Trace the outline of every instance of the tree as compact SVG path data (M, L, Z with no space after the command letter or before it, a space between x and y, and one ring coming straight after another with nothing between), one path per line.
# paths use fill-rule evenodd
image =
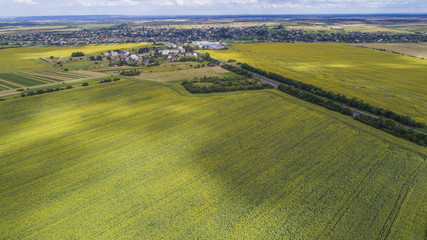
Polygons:
M73 52L71 56L72 57L81 57L86 55L82 52Z

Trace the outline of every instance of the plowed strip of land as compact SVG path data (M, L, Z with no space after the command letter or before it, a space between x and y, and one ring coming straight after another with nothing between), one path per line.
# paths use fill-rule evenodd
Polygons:
M25 86L15 83L10 82L2 79L0 79L0 82L2 82L6 84L18 87L24 88Z
M49 83L58 82L55 80L51 79L47 79L43 77L35 75L28 74L24 73L17 73L13 74L19 77L20 76L27 78L28 78L44 83Z
M76 74L70 74L62 72L43 72L43 73L52 75L53 76L57 76L69 78L74 79L85 77L87 76L79 74L78 75Z
M1 84L0 83L0 87L7 89L11 89L11 88L5 85Z
M58 79L58 81L61 80L65 81L68 80L73 79L69 77L59 76L60 75L47 74L39 72L26 72L26 73L31 75L45 77Z

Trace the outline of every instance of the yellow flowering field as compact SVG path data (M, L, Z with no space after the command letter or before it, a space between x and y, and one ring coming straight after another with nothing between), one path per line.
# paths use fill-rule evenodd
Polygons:
M427 123L427 75L427 61L425 60L382 51L335 43L264 43L260 44L233 44L229 50L209 51L212 57L224 60L232 59L252 65L263 70L273 72L338 93L351 97L357 97L372 105L391 110L397 113L407 115L418 121Z
M276 90L247 91L199 95L188 94L180 85L129 79L22 98L12 98L0 102L0 239L424 239L426 227L426 149L362 124L350 118L289 96Z

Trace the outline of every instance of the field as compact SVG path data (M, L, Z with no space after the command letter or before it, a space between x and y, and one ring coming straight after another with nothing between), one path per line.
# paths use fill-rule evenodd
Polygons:
M138 77L139 78L147 80L158 81L163 82L167 81L190 80L196 77L201 77L208 76L206 77L220 76L224 73L229 71L223 71L224 69L216 67L215 68L205 67L204 68L190 69L172 71L160 72L145 72L141 73Z
M328 43L269 43L265 44L235 44L229 50L209 51L212 57L224 60L233 59L250 64L263 70L275 72L294 79L321 87L351 97L357 97L370 104L392 110L400 114L408 115L419 121L427 123L427 84L426 80L427 72L427 62L424 60L392 53L342 44Z
M65 31L69 32L81 30L79 28L71 27L66 25L62 25L48 26L44 25L46 26L14 26L0 27L0 34L15 35L21 35L37 33L42 32L54 32Z
M361 46L376 49L384 49L387 51L392 52L396 52L407 55L427 59L427 43L363 43L357 44L350 44L352 45Z
M349 31L370 32L381 32L400 33L413 33L407 30L390 28L386 26L384 26L373 24L357 23L359 24L336 24L329 27L332 29L341 29L345 31Z
M11 98L0 103L0 203L0 239L83 239L87 238L108 239L169 239L364 239L423 239L426 231L426 149L394 137L340 115L273 90L266 90L200 95L189 94L180 85L128 79L115 82L22 98Z
M0 84L1 90L9 90L19 88L23 88L31 86L48 84L52 84L61 82L65 82L73 80L86 78L90 76L90 74L82 75L84 74L66 73L56 73L44 71L38 72L31 72L9 73L0 73Z
M49 58L50 56L59 57L69 57L74 52L80 51L89 54L101 53L109 50L122 49L132 49L146 46L146 44L136 43L131 44L123 44L101 45L75 46L70 47L66 46L56 47L49 46L49 47L16 48L10 49L4 49L0 51L0 72L20 72L33 71L48 70L51 66L51 64L45 61L40 60L40 58Z

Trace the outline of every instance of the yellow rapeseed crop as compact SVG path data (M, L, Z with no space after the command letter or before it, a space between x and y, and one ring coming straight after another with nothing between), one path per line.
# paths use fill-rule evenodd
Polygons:
M332 112L274 90L191 95L178 85L127 79L110 83L22 98L12 98L0 103L0 239L423 239L425 235L426 217L426 149L364 125L338 113Z
M266 43L262 44L237 44L232 46L230 50L210 51L211 56L224 60L233 59L244 62L266 71L271 71L303 82L312 84L351 97L357 97L373 105L394 111L400 114L408 115L419 121L427 123L427 75L427 61L406 56L342 44L326 43Z

